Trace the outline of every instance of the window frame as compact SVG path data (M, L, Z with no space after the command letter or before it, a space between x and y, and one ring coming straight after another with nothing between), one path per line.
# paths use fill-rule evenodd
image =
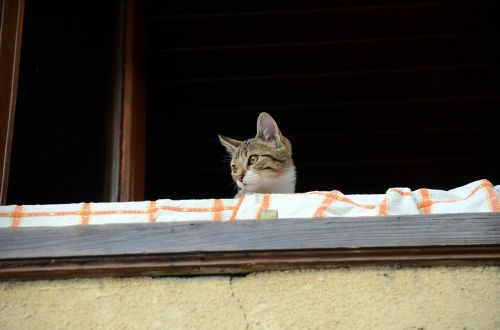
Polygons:
M22 36L24 19L24 0L6 0L2 2L0 22L0 68L9 68L9 70L3 69L0 75L0 205L6 204L7 192L11 151L17 95Z
M323 218L319 219L246 220L230 222L213 222L209 221L135 224L90 225L59 227L0 228L0 280L23 279L42 279L105 276L125 277L130 276L162 276L183 275L244 274L257 271L375 265L404 265L419 266L442 265L500 265L500 213L470 213L466 214L454 214Z

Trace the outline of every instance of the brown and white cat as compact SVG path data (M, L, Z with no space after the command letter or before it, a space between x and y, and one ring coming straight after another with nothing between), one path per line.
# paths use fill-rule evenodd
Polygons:
M264 112L259 115L257 122L257 133L255 137L244 141L240 141L219 135L220 142L228 151L232 155L231 164L231 174L234 181L238 187L239 191L236 197L246 194L253 193L295 193L296 172L292 157L292 149L290 141L282 135L274 119L268 114Z

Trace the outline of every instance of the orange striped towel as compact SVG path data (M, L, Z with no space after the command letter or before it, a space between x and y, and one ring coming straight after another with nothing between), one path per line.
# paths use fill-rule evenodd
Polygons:
M345 195L338 191L318 191L294 194L255 194L233 199L168 200L164 199L153 201L113 203L91 203L40 205L13 205L0 207L0 227L68 226L73 225L93 225L117 223L169 222L180 221L224 221L260 219L263 211L270 210L277 210L280 218L318 218L325 217L395 215L484 212L500 212L500 186L494 186L487 180L479 180L458 188L447 191L426 189L412 191L408 188L390 188L385 194Z

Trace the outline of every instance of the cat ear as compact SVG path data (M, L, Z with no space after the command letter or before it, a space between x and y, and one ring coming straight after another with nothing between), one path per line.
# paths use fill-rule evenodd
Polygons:
M256 137L263 140L267 142L275 142L280 143L281 141L280 137L281 133L276 123L272 117L268 113L262 112L259 116L257 122L257 133Z
M241 141L240 141L230 138L220 135L218 135L220 141L222 145L226 148L228 152L232 154L237 147L241 144Z

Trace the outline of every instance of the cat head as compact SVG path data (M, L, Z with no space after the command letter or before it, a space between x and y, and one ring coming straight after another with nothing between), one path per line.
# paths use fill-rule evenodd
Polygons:
M294 192L295 184L295 170L292 158L292 149L291 144L287 138L282 135L274 119L268 114L264 112L259 115L257 122L257 133L255 137L244 141L234 139L219 135L220 142L228 151L232 155L231 164L231 174L234 181L240 189L246 192L269 193L277 192L288 193Z

